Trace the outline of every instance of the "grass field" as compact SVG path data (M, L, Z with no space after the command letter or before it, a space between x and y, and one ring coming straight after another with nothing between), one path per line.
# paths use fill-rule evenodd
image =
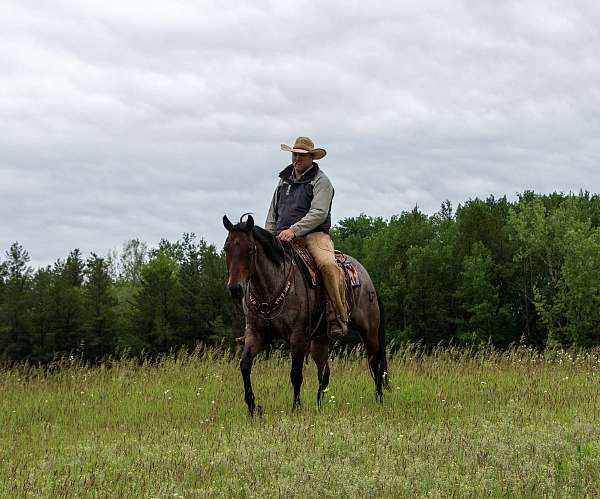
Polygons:
M250 419L246 414L237 360L227 360L210 353L168 358L141 366L127 360L92 368L65 361L52 375L36 368L5 369L0 372L0 497L438 497L600 497L600 353L536 352L520 348L509 352L438 350L426 356L408 347L390 359L391 388L382 406L376 403L365 360L356 356L332 362L332 382L321 412L316 409L316 373L312 361L305 371L302 410L292 414L288 359L276 356L256 362L253 377L257 401L264 406L263 418Z

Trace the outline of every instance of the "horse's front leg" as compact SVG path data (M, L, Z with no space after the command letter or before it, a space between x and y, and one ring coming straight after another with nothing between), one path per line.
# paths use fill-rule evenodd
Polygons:
M301 404L300 397L301 387L303 380L303 367L306 349L305 348L303 339L291 345L291 349L292 365L290 374L290 378L293 388L294 394L292 410L295 410L299 408Z
M262 415L262 408L260 405L256 405L251 382L251 373L253 360L260 349L260 343L255 335L246 331L244 338L244 348L240 364L240 368L244 384L245 400L249 410L249 414L252 418L256 409L259 415Z

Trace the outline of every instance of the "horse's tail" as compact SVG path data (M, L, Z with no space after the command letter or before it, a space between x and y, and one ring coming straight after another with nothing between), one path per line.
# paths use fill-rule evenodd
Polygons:
M378 331L378 342L379 346L378 355L378 361L379 375L381 378L383 387L389 390L391 389L389 381L387 360L386 351L385 331L384 308L383 303L378 293L377 294L377 300L379 308L380 316Z

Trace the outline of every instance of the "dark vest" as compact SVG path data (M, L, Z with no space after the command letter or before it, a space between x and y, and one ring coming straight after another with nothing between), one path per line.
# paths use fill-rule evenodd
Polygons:
M278 188L276 209L275 216L277 233L290 227L304 217L310 209L313 197L313 187L312 182L319 171L318 163L313 163L313 167L302 176L301 180L296 180L293 175L293 166L289 164L279 175L282 181ZM328 233L331 226L331 205L326 220L320 225L310 232L324 232Z

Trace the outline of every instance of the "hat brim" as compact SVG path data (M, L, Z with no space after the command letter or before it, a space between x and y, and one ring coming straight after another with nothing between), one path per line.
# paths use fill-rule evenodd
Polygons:
M309 153L313 155L313 159L317 160L321 159L326 156L327 153L325 149L317 148L310 150L299 149L295 149L285 144L281 144L281 150L288 152L294 152L303 154L307 154Z

